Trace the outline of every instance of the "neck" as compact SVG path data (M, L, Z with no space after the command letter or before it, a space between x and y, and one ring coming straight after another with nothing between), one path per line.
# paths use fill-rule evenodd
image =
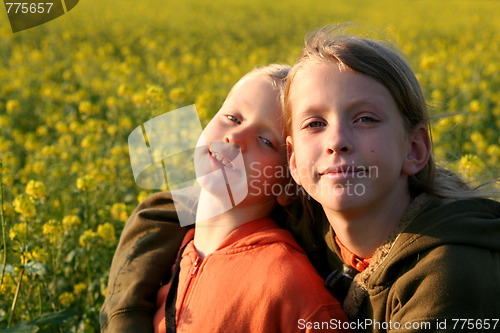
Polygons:
M237 206L233 207L228 203L212 195L208 192L202 189L196 215L196 223L194 239L194 245L199 255L203 258L218 249L226 237L234 230L245 223L269 216L274 206L266 203L246 205L244 201Z
M386 200L382 203L379 202L371 207L366 207L352 211L336 211L325 208L325 213L335 233L343 245L355 254L361 258L371 258L377 248L381 246L384 242L392 233L400 221L406 210L410 202L410 195L403 195L397 196L391 200Z

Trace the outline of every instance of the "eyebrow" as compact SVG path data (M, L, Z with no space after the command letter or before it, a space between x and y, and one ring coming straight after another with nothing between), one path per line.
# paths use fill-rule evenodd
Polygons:
M349 111L353 109L365 106L369 106L376 110L383 110L384 108L381 104L381 100L376 97L370 96L364 97L354 99L346 103L346 105L342 108ZM312 102L301 107L302 110L297 110L297 115L304 116L312 114L318 114L326 113L330 111L329 107L324 105L324 104Z

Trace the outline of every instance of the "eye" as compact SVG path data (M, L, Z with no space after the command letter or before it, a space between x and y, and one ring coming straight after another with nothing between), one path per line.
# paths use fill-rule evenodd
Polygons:
M370 123L379 122L379 120L373 117L369 116L363 116L356 119L355 122L362 123Z
M324 127L327 125L323 122L321 121L313 121L311 122L307 124L306 124L305 128L313 128Z
M241 124L241 121L237 118L231 115L226 115L226 116L229 120L238 124Z
M259 137L262 141L265 144L271 148L276 149L274 145L270 140L263 137Z

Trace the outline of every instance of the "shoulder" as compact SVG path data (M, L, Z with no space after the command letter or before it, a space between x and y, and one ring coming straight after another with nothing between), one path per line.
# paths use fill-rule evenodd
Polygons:
M165 191L152 194L139 204L133 214L144 214L160 220L167 219L173 219L177 220L177 214L184 213L194 214L196 210L196 205L199 195L199 188L195 187L190 187L179 191L172 192L170 191Z
M380 294L386 293L384 307L398 320L421 318L485 318L500 313L500 304L494 295L500 294L500 213L498 202L484 199L467 199L448 202L432 202L419 214L397 238L387 256L370 278L369 282L370 296L373 300Z
M410 257L418 256L423 253L428 253L437 247L451 245L461 246L465 249L479 248L488 251L490 250L496 252L500 251L500 207L500 203L492 200L473 198L460 200L446 201L434 199L425 206L419 212L396 238L384 265L389 265Z
M459 244L448 244L435 247L416 255L411 259L405 262L401 262L402 273L396 280L391 288L388 296L387 305L391 305L395 317L402 319L406 317L415 318L485 318L497 315L500 311L500 304L495 296L500 294L500 252L496 250ZM405 263L409 269L404 270Z
M266 257L272 269L273 274L268 278L274 283L287 290L283 297L289 297L294 300L298 295L304 304L307 302L318 304L322 302L329 303L335 299L333 297L325 286L324 281L310 262L306 254L298 246L279 241L269 246L270 251L265 251L261 254Z
M496 201L482 198L474 198L451 200L447 200L436 198L432 198L428 201L427 205L422 208L415 218L421 225L427 224L434 225L438 222L442 223L452 221L456 221L467 222L479 220L488 221L492 220L498 222L500 221L500 203ZM416 223L412 223L412 227L416 227Z

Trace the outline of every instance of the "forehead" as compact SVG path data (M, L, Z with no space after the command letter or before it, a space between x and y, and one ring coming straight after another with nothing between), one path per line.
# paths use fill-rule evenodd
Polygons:
M224 103L223 108L218 112L226 112L228 108L242 113L248 117L256 117L275 120L282 118L282 112L280 100L280 89L276 87L272 79L265 75L246 76L236 83Z
M290 86L289 102L292 106L294 110L308 108L317 105L324 105L333 106L338 104L367 102L377 104L394 106L395 102L387 88L372 77L353 70L341 63L332 61L331 63L326 63L312 62L303 64L297 71Z

